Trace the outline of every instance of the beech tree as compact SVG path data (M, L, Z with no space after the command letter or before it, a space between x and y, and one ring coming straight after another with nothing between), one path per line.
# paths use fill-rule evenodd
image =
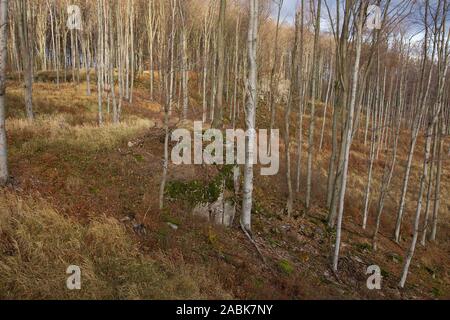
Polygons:
M0 186L4 186L9 178L8 171L7 146L5 124L5 108L6 86L6 68L7 58L8 14L8 0L0 0Z
M220 0L220 5L218 26L217 35L217 76L216 74L217 82L217 90L215 95L214 116L213 127L218 128L222 128L223 118L223 95L224 85L225 63L225 42L224 38L225 26L225 20L227 1L225 0Z
M310 208L311 204L312 182L312 178L314 150L315 144L314 138L315 124L315 114L317 89L317 85L319 74L318 57L320 53L319 50L319 40L321 21L321 14L322 0L317 0L317 9L315 15L315 23L314 32L315 32L313 49L312 68L311 91L311 103L310 120L309 131L308 148L307 171L307 177L306 186L307 186L305 203L307 212ZM313 1L310 2L313 4Z
M31 3L25 0L15 0L17 12L16 16L18 29L18 34L20 45L21 61L22 59L24 82L24 92L26 113L29 120L34 120L32 90L33 84L33 34L29 17L30 17Z
M247 46L249 70L248 75L248 97L246 107L246 113L245 122L247 131L249 134L246 138L246 143L243 190L243 199L241 221L242 228L251 232L251 215L253 196L253 166L255 147L254 143L255 131L255 120L257 104L257 50L258 28L258 22L259 0L250 0L250 16L248 30Z
M277 15L275 35L275 41L273 53L273 62L271 70L269 88L270 88L269 93L269 108L271 113L270 124L270 133L272 130L274 125L275 119L276 109L274 104L275 102L275 98L277 90L275 84L276 86L276 81L275 76L277 75L276 68L277 70L279 56L278 51L279 34L280 24L281 13L283 6L284 0L280 0L276 2L277 8Z
M162 78L164 92L161 103L162 103L164 111L164 148L163 169L160 187L159 198L159 206L162 210L164 206L164 195L169 163L169 119L171 111L171 105L173 97L173 85L174 55L173 51L175 47L174 43L175 39L176 25L175 26L177 7L177 0L171 0L169 9L170 17L166 18L164 13L165 11L165 4L160 1L160 13L159 44L161 51L160 63L163 71ZM170 29L170 34L166 33Z
M416 244L419 236L420 228L420 221L426 182L430 174L429 169L429 164L431 160L431 148L433 137L433 128L438 122L444 103L444 89L446 84L448 68L450 35L450 27L447 31L446 16L450 9L447 0L440 0L435 10L431 15L434 19L433 38L433 46L437 48L437 57L433 54L431 58L432 63L437 58L437 65L438 84L437 99L430 109L429 109L425 135L425 148L423 160L422 170L417 197L417 204L415 212L413 236L412 240L404 261L403 270L399 285L402 289L405 285L409 270L410 265L415 252ZM426 8L430 4L426 1Z
M356 21L357 26L356 29L356 56L352 79L352 86L350 96L351 96L350 103L348 108L346 124L345 125L342 146L343 159L342 176L339 192L338 214L337 215L336 241L334 250L333 261L333 269L337 272L341 239L342 225L344 209L344 204L347 181L350 148L351 144L351 138L353 131L353 125L357 90L358 86L361 55L362 40L363 32L364 16L367 10L368 3L361 3L359 6L358 15Z
M425 7L424 21L425 31L425 35L423 47L422 62L418 95L418 99L420 104L416 113L414 113L412 124L409 150L407 164L405 170L399 207L397 214L396 224L394 234L395 241L399 243L400 237L400 233L404 210L410 175L414 152L419 134L427 103L428 103L430 88L433 75L433 64L430 65L428 74L426 70L428 57L428 43L429 27L428 23L429 15L429 1L425 0ZM431 57L435 56L437 43L433 41Z
M288 191L288 196L286 206L288 216L291 216L293 210L293 206L294 196L291 175L290 133L290 123L291 107L296 88L297 74L296 70L297 66L298 33L299 33L299 16L297 13L295 21L295 33L293 47L290 59L291 59L291 63L289 76L290 84L288 99L285 111L284 124L285 132L284 136L285 148L286 170L286 175Z

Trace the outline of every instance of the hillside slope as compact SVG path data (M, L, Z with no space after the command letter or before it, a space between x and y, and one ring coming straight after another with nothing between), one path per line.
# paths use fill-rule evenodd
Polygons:
M431 243L425 248L419 246L413 261L407 286L403 291L397 288L403 258L410 241L412 213L415 205L415 192L423 145L421 140L415 160L402 241L398 246L391 238L399 189L408 145L408 132L401 133L400 158L383 218L378 250L373 252L370 241L374 218L372 213L368 231L361 229L361 213L364 186L367 174L366 156L369 148L357 139L351 153L349 190L346 205L340 269L336 275L331 271L330 260L334 235L326 226L325 186L330 147L328 121L324 149L317 153L314 178L313 209L303 218L303 187L297 196L294 218L287 218L283 210L286 195L283 164L278 175L270 177L256 176L253 218L253 236L265 259L265 263L240 229L236 220L232 229L213 225L191 214L192 207L186 201L169 199L166 210L158 210L158 193L162 167L163 142L162 117L159 104L147 100L147 83L144 77L136 82L135 100L132 105L125 103L121 125L96 126L96 96L85 97L85 83L77 88L70 84L62 84L58 89L54 83L37 82L34 86L34 99L37 118L32 124L25 120L21 85L14 81L8 82L7 105L8 110L7 128L12 182L0 195L0 298L63 298L70 299L93 298L157 298L322 299L347 299L450 298L450 275L447 267L450 263L449 220L450 168L444 164L441 219L437 243ZM221 169L214 166L169 166L169 181L200 181L206 185ZM78 265L83 269L82 291L70 292L65 288L66 268L70 264ZM383 276L382 289L370 291L366 286L366 268L374 263L381 267ZM377 195L385 159L381 156L376 163L373 203ZM196 120L200 106L193 95L191 118ZM262 109L258 117L259 126L264 127L267 120ZM304 133L310 120L306 115Z

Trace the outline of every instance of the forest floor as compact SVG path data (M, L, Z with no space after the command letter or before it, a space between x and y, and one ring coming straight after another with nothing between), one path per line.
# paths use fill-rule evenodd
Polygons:
M305 176L301 176L302 186L296 200L294 217L288 218L283 211L286 196L284 164L278 175L266 177L255 175L255 195L253 215L253 236L266 260L266 265L237 225L230 228L216 226L192 215L188 203L168 200L166 210L158 210L158 195L161 176L164 135L160 104L149 100L147 79L138 79L132 104L124 103L121 125L112 125L108 116L104 126L97 127L97 96L94 86L91 97L86 95L86 85L59 84L37 81L34 85L34 106L37 119L32 123L25 120L22 87L18 81L9 81L7 92L7 127L11 184L1 191L0 202L0 298L130 299L209 299L437 299L450 298L450 234L449 221L450 167L444 162L441 211L437 242L417 247L405 290L397 288L405 254L411 240L411 227L416 201L415 196L422 159L423 141L419 142L414 161L401 242L397 245L392 239L393 227L409 140L408 132L402 132L399 158L384 212L377 251L372 250L371 235L373 231L375 208L385 159L382 155L376 160L371 213L367 231L361 228L363 197L367 174L368 145L364 146L359 133L352 148L350 164L350 178L346 200L342 247L338 273L334 274L330 267L335 234L326 227L326 178L330 149L330 121L328 117L323 150L316 149L313 182L313 208L302 218ZM217 169L203 166L177 166L170 164L168 181L208 181L217 173ZM71 291L66 288L66 267L78 264L82 270L82 291ZM380 266L383 277L381 290L368 290L366 268L374 264ZM199 94L191 96L192 118L199 119L201 110ZM267 112L259 112L257 123L265 127ZM306 138L309 119L307 112L303 131ZM316 127L318 140L322 121L319 116ZM322 105L316 115L322 115Z

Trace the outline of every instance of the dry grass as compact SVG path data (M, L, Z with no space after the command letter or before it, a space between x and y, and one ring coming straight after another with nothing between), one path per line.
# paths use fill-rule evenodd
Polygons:
M150 120L133 117L127 119L121 123L116 125L112 124L107 124L102 127L94 125L81 125L71 126L66 118L66 115L39 116L35 121L30 122L25 119L7 119L6 128L11 137L24 138L24 143L20 145L20 153L26 156L31 156L36 152L47 148L51 145L55 145L64 146L68 148L84 151L96 151L104 149L111 149L124 141L128 140L140 134L146 130L154 126L154 122Z
M232 298L219 284L217 279L209 273L207 268L186 264L181 257L170 257L158 252L153 258L141 253L137 242L121 223L112 218L98 217L87 224L81 224L73 219L62 216L41 200L22 199L10 193L6 193L0 196L0 267L0 299L175 299ZM72 264L80 266L82 271L82 289L78 291L71 291L66 288L66 268Z

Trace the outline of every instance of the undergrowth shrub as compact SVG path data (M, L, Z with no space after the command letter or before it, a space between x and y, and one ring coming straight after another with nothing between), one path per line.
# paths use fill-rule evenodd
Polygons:
M223 185L225 182L225 190L233 190L233 165L224 165L219 171L219 173L209 182L205 182L200 180L186 181L188 182L180 181L170 181L167 183L165 192L168 198L175 200L181 200L187 202L190 206L195 207L195 205L200 204L213 203L218 199L223 190Z

